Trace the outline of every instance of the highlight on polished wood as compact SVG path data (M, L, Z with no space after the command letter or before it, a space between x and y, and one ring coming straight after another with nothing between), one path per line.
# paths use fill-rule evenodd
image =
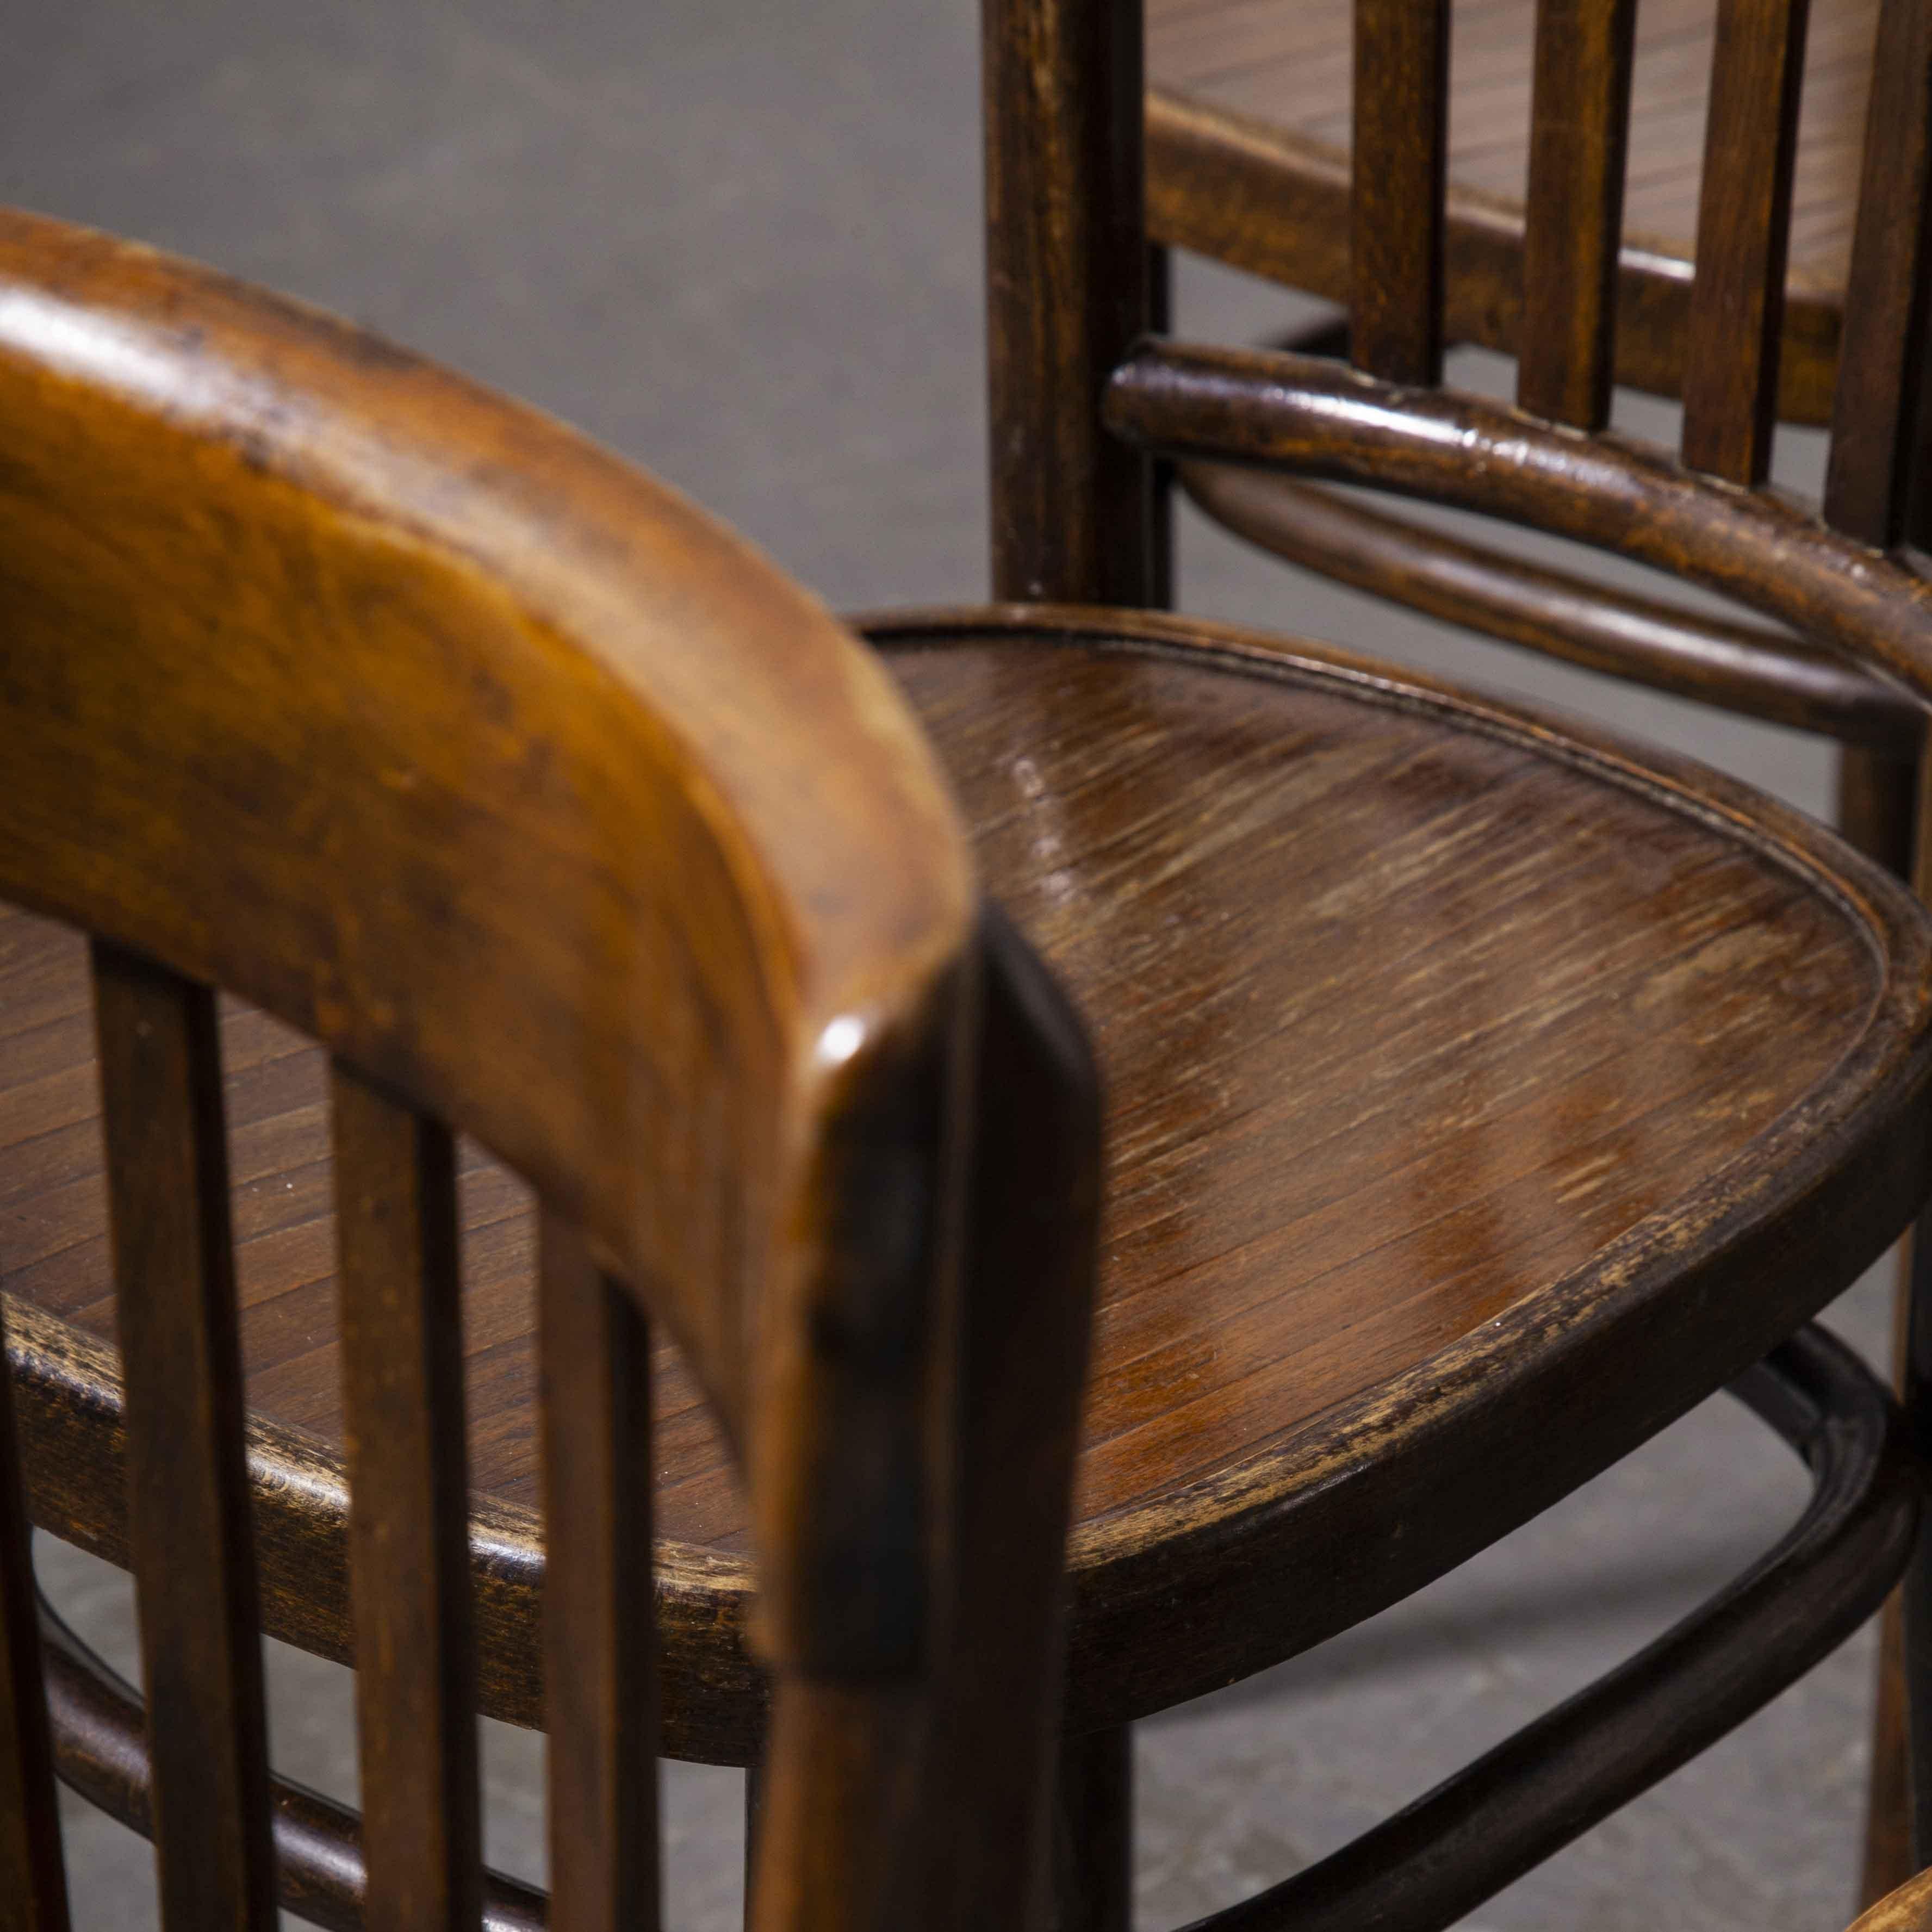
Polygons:
M20 1822L0 1843L37 1928L63 1923L48 1762L118 1756L119 1795L156 1837L166 1926L268 1928L283 1901L375 1928L475 1922L487 1892L479 1852L476 1643L503 1591L472 1564L471 1481L494 1474L465 1426L489 1394L465 1361L488 1322L466 1302L459 1133L493 1150L485 1191L550 1214L546 1386L512 1426L531 1438L549 1410L553 1615L549 1744L559 1845L582 1861L560 1910L580 1930L654 1924L653 1713L620 1622L650 1614L645 1306L676 1339L740 1484L759 1611L748 1638L775 1689L752 1924L763 1932L1010 1920L1036 1887L1071 1450L1084 1346L1094 1201L1092 1078L1078 1023L980 890L947 783L886 674L812 601L686 503L560 428L326 319L125 243L10 212L0 216L0 584L9 640L0 697L12 763L0 806L0 898L16 993L1 1024L28 1112L8 1198L37 1231L2 1262L22 1348L113 1384L111 1411L22 1402L29 1506L49 1525L81 1489L136 1571L149 1742L130 1744L120 1691L50 1624L58 1735L36 1720L32 1576L18 1513L4 1514L10 1768ZM322 1609L358 1668L363 1816L352 1845L276 1868L292 1834L326 1840L338 1822L268 1779L257 1634L293 1591ZM262 1286L296 1292L270 1322L338 1420L325 1450L279 1420L256 1374ZM87 1290L94 1328L38 1327L26 1250ZM964 1757L931 1748L962 1702L967 1667L996 1694ZM982 1062L1057 1137L1042 1162L980 1090ZM1022 1531L1001 1538L999 1600L978 1585L1016 1468L1029 1489ZM1029 1352L1011 1394L998 1373L1007 1329ZM265 1488L304 1525L285 1540ZM1021 1252L989 1215L1032 1231Z

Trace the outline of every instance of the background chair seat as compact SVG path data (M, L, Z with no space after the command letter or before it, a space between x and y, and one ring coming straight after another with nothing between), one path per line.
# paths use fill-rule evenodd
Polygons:
M1339 302L1348 300L1347 206L1352 47L1351 0L1149 0L1147 71L1156 94L1150 125L1149 197L1156 236ZM1676 394L1681 380L1716 13L1714 0L1646 0L1637 8L1617 345L1619 378L1658 393ZM1448 141L1452 227L1447 298L1450 337L1506 351L1516 348L1529 142L1534 0L1460 0L1454 8ZM1820 0L1811 9L1792 201L1780 415L1820 424L1828 419L1849 264L1878 0ZM1334 201L1326 220L1312 201L1293 216L1252 195L1253 162L1261 154L1307 196Z
M874 628L961 796L987 882L1094 1020L1108 1088L1108 1226L1077 1507L1069 1723L1119 1723L1279 1660L1395 1599L1534 1513L1758 1357L1847 1282L1899 1226L1912 1201L1932 1006L1932 928L1914 902L1824 832L1708 773L1657 764L1355 660L1168 618L974 613L904 617ZM108 1282L82 947L64 930L19 914L0 927L0 1233L37 1520L111 1558L122 1546ZM292 1034L239 1006L226 1017L238 1258L268 1625L312 1648L341 1652L338 1367L320 1061ZM494 1714L537 1722L538 1469L533 1392L531 1207L519 1184L472 1148L461 1184L484 1696ZM748 1576L742 1499L697 1394L662 1355L656 1456L669 1750L730 1762L754 1751L760 1696L741 1637Z

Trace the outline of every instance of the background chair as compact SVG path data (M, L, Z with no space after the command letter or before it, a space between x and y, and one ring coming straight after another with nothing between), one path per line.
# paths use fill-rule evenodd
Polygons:
M1034 1889L1064 1516L1090 1268L1094 1094L1077 1028L1018 940L979 914L970 860L942 781L882 674L813 602L690 506L564 431L320 316L102 236L13 214L0 221L0 601L6 610L4 892L88 932L113 1263L128 1551L140 1592L148 1720L143 1777L168 1927L272 1926L276 1895L257 1617L288 1551L250 1497L224 1093L223 986L326 1051L345 1436L346 1561L363 1746L357 1911L372 1926L476 1924L481 1884L476 1780L472 1574L455 1132L476 1133L544 1200L539 1276L554 1924L590 1928L656 1922L649 1307L676 1335L743 1459L760 1553L759 1648L775 1683L754 1923L765 1928L1013 1922ZM10 1910L38 1929L66 1923L13 1427L2 1427L7 1797L0 1817ZM60 1000L10 1020L65 1040Z
M1518 354L1535 332L1592 328L1614 285L1610 353L1594 372L1601 392L1558 393L1531 362L1520 397L1543 414L1592 427L1606 421L1610 380L1672 398L1683 394L1700 221L1709 246L1734 209L1698 191L1706 172L1730 165L1735 127L1707 113L1720 21L1744 32L1713 0L1540 9L1520 4L1446 9L1450 89L1440 126L1448 180L1441 294L1447 338ZM1837 817L1850 838L1904 876L1909 875L1921 718L1869 679L1792 632L1714 617L1422 527L1304 481L1192 462L1179 472L1192 501L1231 531L1289 561L1510 643L1745 714L1826 733L1843 744ZM1348 300L1352 9L1157 0L1148 12L1148 220L1156 238L1340 302ZM1777 416L1799 424L1829 422L1879 9L1868 0L1832 1L1790 12L1781 40L1760 42L1762 86L1784 96L1789 212L1772 228L1782 313L1771 362ZM1556 146L1572 122L1594 127L1601 177L1570 177L1568 193L1605 197L1613 252L1594 264L1589 288L1526 266L1532 82L1541 104L1538 139ZM1904 1834L1900 1631L1895 1613L1887 1618L1867 1888L1875 1897L1912 1869ZM1330 328L1291 345L1344 351L1346 332Z
M1699 222L1724 217L1698 190L1732 130L1706 114L1721 8L1712 0L1545 9L1511 4L1451 8L1439 18L1451 41L1442 297L1446 339L1517 354L1535 330L1588 326L1615 283L1612 350L1601 378L1674 398L1684 390ZM1450 538L1297 480L1232 474L1197 462L1180 472L1196 506L1240 536L1296 563L1491 636L1748 715L1828 732L1846 746L1839 818L1855 842L1906 874L1918 724L1862 679L1784 628L1725 620ZM1158 0L1149 11L1148 223L1155 238L1341 303L1349 300L1350 80L1356 51L1348 5L1273 6L1248 0ZM1778 226L1782 312L1773 406L1780 419L1820 426L1829 422L1878 10L1874 0L1832 0L1792 13L1789 40L1765 48L1764 86L1791 92L1789 220ZM1544 141L1580 117L1593 127L1603 176L1574 190L1610 194L1612 248L1588 290L1526 272L1532 80L1544 99ZM1549 414L1601 421L1608 394L1534 399ZM1341 352L1346 335L1329 327L1287 346Z

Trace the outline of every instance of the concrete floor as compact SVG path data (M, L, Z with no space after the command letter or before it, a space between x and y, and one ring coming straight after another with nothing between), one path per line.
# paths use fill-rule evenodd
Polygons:
M975 17L969 0L572 3L295 6L288 0L14 0L0 73L0 198L127 233L320 302L574 421L721 512L839 606L971 599L982 586L984 524ZM1154 1932L1241 1897L1341 1840L1642 1642L1772 1540L1804 1493L1797 1467L1721 1399L1465 1570L1319 1652L1140 1729L1137 1924ZM1478 1912L1471 1925L1604 1932L1827 1932L1849 1916L1865 1760L1871 1655L1868 1632L1724 1744ZM1830 754L1804 738L1624 691L1414 621L1288 574L1190 520L1181 554L1185 608L1348 642L1605 720L1726 766L1815 812L1829 798ZM674 1766L669 1782L673 1924L693 1932L735 1924L739 1905L736 1774ZM279 1651L271 1660L278 1763L352 1797L346 1682L336 1670ZM69 1852L82 1925L135 1928L153 1918L146 1846L76 1808ZM491 1856L514 1870L541 1873L541 1743L489 1727ZM1181 277L1180 327L1237 340L1281 327L1293 305L1261 286L1190 264ZM125 1585L84 1558L49 1546L44 1568L77 1624L131 1665ZM1834 1325L1875 1351L1884 1330L1882 1288L1868 1280L1834 1311ZM1816 486L1818 439L1787 434L1780 471L1797 488ZM1457 379L1493 387L1508 373L1491 358L1461 356ZM1669 412L1633 399L1630 426L1667 435Z

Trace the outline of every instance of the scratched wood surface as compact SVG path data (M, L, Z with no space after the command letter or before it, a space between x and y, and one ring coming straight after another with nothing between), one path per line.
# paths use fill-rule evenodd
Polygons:
M1588 1275L1621 1237L1673 1211L1828 1090L1888 999L1884 945L1843 889L1779 838L1748 836L1685 799L1437 698L1400 699L1339 673L1282 679L1145 652L1078 650L935 625L932 649L915 622L890 656L974 824L985 876L1094 1020L1109 1091L1108 1204L1096 1351L1079 1472L1076 1559L1126 1537L1151 1549L1163 1507L1258 1460L1292 1485L1298 1440L1448 1350L1511 1323L1535 1337L1554 1285ZM331 1450L340 1428L321 1067L300 1041L259 1014L231 1004L223 1019L250 1406ZM112 1334L79 943L56 927L15 914L0 926L0 1264L13 1294L97 1335ZM460 1159L473 1482L513 1513L536 1504L530 1200L472 1146ZM715 1562L716 1617L686 1617L665 1641L724 1657L742 1606L744 1506L718 1441L674 1355L658 1352L658 1533ZM1082 1648L1076 1618L1074 1699L1091 1698L1108 1655ZM726 1660L705 1674L718 1706L752 1701ZM712 1711L711 1748L726 1751L738 1719Z
M1148 0L1148 60L1150 84L1267 122L1346 155L1350 144L1351 0ZM1667 256L1688 260L1695 235L1716 0L1645 0L1638 6L1625 220L1626 233ZM1823 292L1842 291L1848 268L1877 0L1816 0L1811 10L1790 257L1792 282ZM1526 199L1534 0L1455 0L1448 140L1451 178L1460 185L1520 206Z

